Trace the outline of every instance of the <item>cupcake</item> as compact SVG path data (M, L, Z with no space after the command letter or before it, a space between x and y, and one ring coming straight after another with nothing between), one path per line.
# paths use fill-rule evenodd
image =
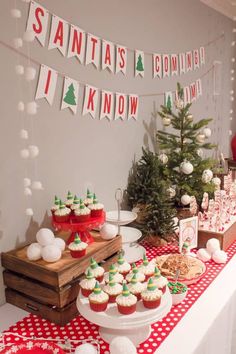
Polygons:
M113 263L109 269L109 271L104 274L104 279L107 284L109 281L109 276L112 275L115 282L118 283L122 283L124 279L123 275L117 272L117 270Z
M86 275L86 278L82 280L81 279L80 286L81 292L83 296L87 297L92 293L94 289L96 284L96 280L94 276L93 275L90 270L89 270Z
M73 203L70 207L73 214L74 214L74 212L75 210L80 208L80 199L75 195L73 199Z
M122 293L122 285L118 283L115 282L114 278L110 273L109 277L109 281L108 284L107 284L103 287L103 291L108 294L109 298L109 303L115 303L116 301L116 297Z
M101 312L106 310L108 304L109 296L103 291L102 291L100 286L98 282L96 282L95 286L92 293L89 296L89 302L91 310L95 311L96 312Z
M66 207L70 208L73 203L74 198L73 197L72 193L69 191L68 190L66 202L65 203Z
M98 265L96 261L92 258L90 260L90 267L87 268L86 273L90 270L94 277L95 277L97 281L102 282L104 275L104 268Z
M88 246L88 244L84 242L83 243L79 237L78 233L77 232L75 235L74 241L69 244L68 248L70 251L72 257L74 258L78 258L83 257L86 253L86 249Z
M131 293L137 297L137 300L140 300L141 298L141 294L145 289L146 287L144 283L138 282L136 274L134 274L132 278L130 283L128 284L128 288Z
M80 198L80 204L79 208L74 210L74 212L75 218L77 222L83 222L87 221L90 217L90 215L91 213L89 208L88 208L84 205L82 200Z
M54 199L54 204L51 208L52 215L54 215L55 211L59 209L60 204L60 200L56 195Z
M88 205L93 203L93 193L90 192L88 188L87 190L87 194L86 197L83 202L84 202L85 206L89 206Z
M154 272L154 276L152 278L154 283L157 287L160 291L161 290L163 294L165 293L168 282L168 281L165 277L161 276L161 274L160 270L156 267L155 266Z
M71 210L64 205L60 199L60 202L59 209L57 209L54 213L54 220L57 222L68 222L70 217L71 211Z
M142 264L138 267L139 271L145 275L145 281L147 281L150 277L154 275L155 265L155 263L153 262L149 262L145 254L144 253L143 260Z
M132 269L131 271L126 277L127 282L130 282L134 275L136 275L137 281L140 282L144 282L145 280L145 276L142 272L141 273L134 262L132 265Z
M118 259L116 263L115 264L116 269L117 267L117 271L125 277L129 272L131 269L131 268L130 264L126 261L125 260L122 255L121 252L118 257Z
M154 283L151 277L148 282L147 289L141 293L141 297L143 302L144 307L151 309L157 308L160 304L161 303L162 291L160 291Z
M121 294L116 297L116 301L118 309L118 311L122 314L126 315L131 314L136 311L137 298L135 295L131 294L126 284L123 284L123 289Z
M91 211L91 217L100 217L102 214L104 207L104 205L100 203L99 204L95 194L93 196L93 201L92 203L88 205L88 207Z

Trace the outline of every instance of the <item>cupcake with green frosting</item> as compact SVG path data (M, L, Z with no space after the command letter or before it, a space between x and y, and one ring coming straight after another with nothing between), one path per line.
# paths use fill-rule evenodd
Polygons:
M93 291L89 296L89 302L91 310L95 311L96 312L101 312L106 310L108 303L109 297L101 288L98 282L97 281Z
M114 280L114 278L110 273L109 278L109 282L103 287L103 291L107 293L109 296L109 303L113 303L116 302L116 297L122 293L122 285L118 283Z
M85 222L89 220L91 214L90 209L85 206L81 198L80 200L80 204L79 208L75 209L74 212L75 218L77 222Z
M145 284L138 281L137 278L136 274L134 274L129 284L128 283L128 288L131 293L137 297L137 300L140 300L141 298L141 293L146 289L146 285Z
M74 258L78 258L83 257L86 253L86 249L88 246L88 244L84 242L82 242L77 232L75 235L74 241L69 244L68 248L70 251L72 257Z
M138 282L144 282L145 280L145 276L142 272L141 273L134 262L132 265L132 268L128 275L126 277L127 282L131 282L132 279L135 274L136 276L136 278Z
M85 206L87 206L93 203L93 192L92 194L88 188L87 191L86 197L83 202L84 202Z
M73 199L73 203L70 207L74 215L74 212L75 210L80 208L80 198L76 197L78 196L76 194Z
M64 203L60 200L59 208L54 212L54 219L55 221L60 223L61 222L67 222L69 221L71 212L70 208L67 208Z
M94 288L95 288L96 282L96 280L94 276L91 272L90 269L85 276L87 277L80 281L80 286L81 292L83 296L87 297L92 293Z
M136 311L137 297L130 292L127 286L127 284L123 284L123 288L122 293L118 296L116 297L116 301L118 309L118 310L121 314L128 315L133 313Z
M96 279L97 281L102 282L104 275L104 273L105 271L103 267L99 266L97 262L96 262L94 258L91 258L90 261L90 266L86 269L86 273L90 270L93 275Z
M143 302L144 307L151 309L157 308L160 304L161 303L162 291L159 290L153 281L152 278L150 278L147 285L147 289L141 293L141 297Z
M95 194L93 194L93 199L92 203L88 205L88 207L91 211L91 217L98 217L102 216L103 211L104 207L105 206L101 203L99 203L97 199Z
M74 198L71 192L69 191L68 190L67 197L65 204L69 209L73 203L74 199Z
M146 254L143 255L143 260L142 264L138 267L139 271L145 275L145 281L146 281L151 277L154 275L155 265L155 263L153 262L149 262L146 256Z
M106 284L107 282L108 284L110 275L112 275L113 278L115 282L120 283L122 283L124 279L123 275L118 272L114 264L112 264L109 269L109 271L104 274L104 279Z
M114 264L117 269L117 271L125 277L129 272L130 272L131 268L130 264L126 261L125 260L122 254L120 253L118 257L118 259L116 263Z
M154 272L153 278L152 276L153 281L159 290L161 290L163 294L166 292L166 289L168 282L167 278L166 278L162 276L160 271L158 267L155 267Z
M55 211L59 209L60 205L60 200L56 195L54 199L54 204L51 208L52 215L54 215Z

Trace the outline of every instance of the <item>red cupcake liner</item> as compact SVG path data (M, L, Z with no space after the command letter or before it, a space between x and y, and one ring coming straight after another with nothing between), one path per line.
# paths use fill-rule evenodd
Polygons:
M161 298L155 300L149 301L151 300L144 300L143 298L143 303L144 307L149 308L147 309L152 309L156 308L160 305L161 301Z
M56 214L54 212L53 216L54 220L59 223L62 222L60 223L68 222L70 218L70 214L61 216L54 215Z
M96 303L90 302L89 301L91 310L95 311L96 312L101 312L106 310L108 303L108 301L101 303Z
M102 216L103 209L98 209L100 210L91 210L91 217L98 217Z
M103 280L104 276L104 274L101 276L95 277L95 278L100 284Z
M118 304L117 303L118 310L121 314L128 315L134 313L136 310L136 302L134 305L130 306L122 306Z
M86 253L86 249L85 249L81 251L70 250L71 256L74 258L79 258L83 257Z
M88 220L89 220L90 216L90 214L86 214L88 215L74 215L74 220L77 222L84 222Z
M93 288L92 290L88 289L85 289L81 287L81 292L84 297L88 297L93 291Z

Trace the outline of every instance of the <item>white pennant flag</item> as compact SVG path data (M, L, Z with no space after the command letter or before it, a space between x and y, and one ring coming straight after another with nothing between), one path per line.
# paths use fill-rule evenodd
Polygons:
M185 105L189 103L191 103L190 94L190 90L189 86L185 86L187 87L184 87L184 103Z
M162 78L162 58L161 54L153 54L153 78L157 77Z
M25 28L29 31L33 31L35 35L35 36L41 44L43 46L45 46L45 42L47 30L49 14L47 10L45 8L33 1L31 1L28 19L27 24L27 28Z
M185 73L186 71L186 60L185 53L180 53L179 56L179 67L180 75Z
M95 87L91 87L93 86L86 85L85 89L84 100L83 111L83 115L90 113L89 114L93 117L91 118L95 118L97 105L98 99L98 89Z
M186 53L186 71L188 72L193 70L193 63L192 52L190 51Z
M128 97L128 120L132 118L134 118L136 121L138 117L139 101L139 97L138 95L130 94Z
M76 81L68 77L65 77L64 82L63 94L62 96L61 109L68 108L70 108L74 114L76 114L78 105L78 99L79 87L79 83Z
M199 80L196 80L197 94L197 98L202 95L202 84L201 79L197 79Z
M163 65L163 77L169 77L170 75L170 56L168 54L164 54L162 55Z
M125 75L126 75L127 63L127 48L119 45L117 45L116 48L116 73L121 72Z
M98 68L100 64L101 48L101 42L100 38L88 33L87 35L87 39L86 58L86 65L90 64L90 63L94 64L95 67Z
M43 64L42 63L40 70L40 74L37 87L35 99L46 98L46 99L50 105L52 105L54 97L56 86L58 74L56 71L47 66Z
M136 50L135 53L135 77L139 75L142 77L144 77L144 52L142 51Z
M193 51L193 57L194 69L195 71L198 67L199 69L200 63L199 50L197 49Z
M196 101L197 97L197 86L195 81L194 83L190 84L190 98L191 102L192 102Z
M178 69L179 71L178 64L178 58L177 54L172 54L171 57L171 75L174 76L174 75L178 75Z
M85 56L86 33L81 29L80 28L73 25L71 25L70 34L70 36L68 48L68 58L73 57L77 57L81 64L84 64Z
M116 120L120 118L123 120L126 118L127 108L127 96L124 94L120 93L116 93L116 97L115 112L115 120Z
M66 56L69 32L69 24L65 21L59 17L52 15L51 29L50 34L48 49L52 49L56 48L64 55L62 56Z
M102 40L102 70L104 70L107 68L113 73L114 73L115 67L115 48L113 43L105 40Z
M114 95L112 92L106 91L102 91L101 94L101 105L100 116L100 120L106 117L110 120L112 119L114 112Z

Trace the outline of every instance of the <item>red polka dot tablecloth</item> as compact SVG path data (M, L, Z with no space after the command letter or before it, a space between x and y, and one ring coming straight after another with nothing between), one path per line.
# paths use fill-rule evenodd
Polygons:
M100 346L100 353L105 354L109 354L109 345L100 338L98 330L98 326L89 322L80 315L65 326L59 326L37 316L31 314L8 329L8 332L12 332L27 337L39 337L55 339L65 339L77 340L94 339L98 341ZM151 334L149 338L137 348L137 353L154 353L180 320L191 307L220 272L224 268L225 264L217 264L212 261L206 263L207 267L207 272L198 283L190 285L188 288L188 293L186 298L183 302L176 306L173 306L171 310L163 319L152 325ZM159 255L176 252L176 248L172 246L163 247L159 248L153 247L148 244L144 243L147 253L148 260ZM236 252L236 241L227 249L228 259L228 263ZM6 343L21 340L8 334L5 338Z

